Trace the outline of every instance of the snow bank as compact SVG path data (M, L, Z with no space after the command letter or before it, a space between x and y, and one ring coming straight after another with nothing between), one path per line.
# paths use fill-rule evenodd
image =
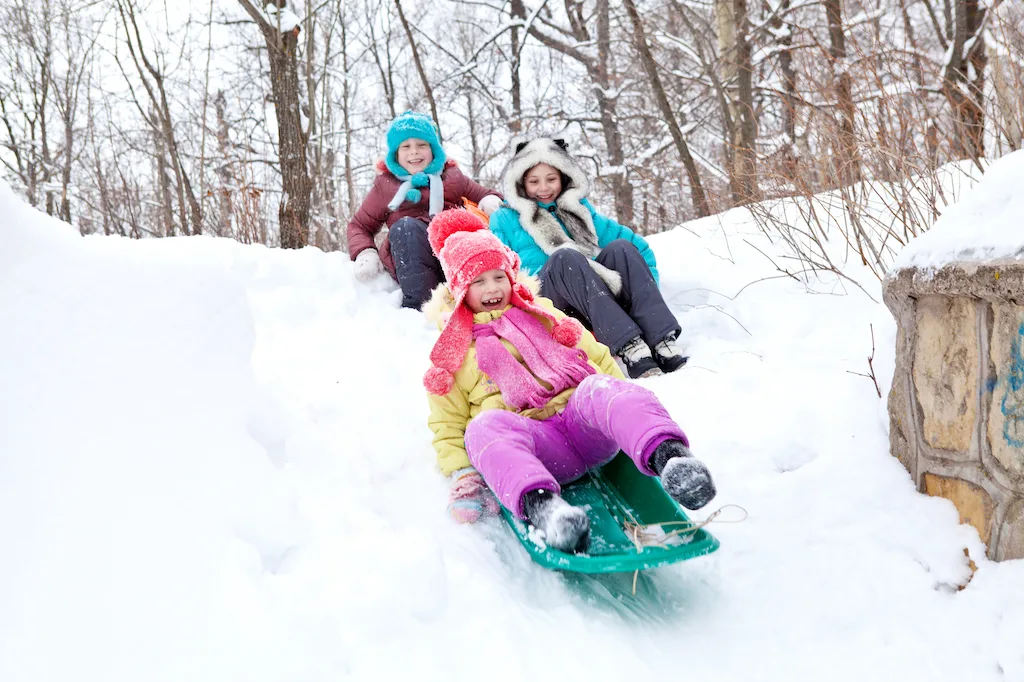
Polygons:
M892 271L912 267L937 269L951 262L1002 259L1024 260L1024 149L1010 154L994 162L977 185L966 191L959 202L947 208L929 231L911 241L895 261Z
M971 527L959 525L951 503L917 494L906 472L887 454L885 405L865 373L874 324L880 385L891 379L894 327L886 310L863 294L843 295L842 282L823 282L815 293L777 272L759 251L774 253L758 231L730 217L700 221L652 239L669 302L679 315L693 361L674 375L644 381L677 417L716 476L720 493L713 505L739 504L750 513L745 523L711 525L723 546L716 554L641 576L637 598L629 597L630 578L596 580L550 573L535 566L499 523L457 527L444 514L445 483L435 472L421 378L435 333L416 312L402 310L387 277L369 286L355 283L346 255L272 250L208 238L134 241L78 235L21 204L0 182L0 518L0 678L5 682L53 680L148 681L498 680L547 675L554 679L858 680L1024 680L1024 562L989 564ZM968 574L965 546L980 566L969 588L956 591Z

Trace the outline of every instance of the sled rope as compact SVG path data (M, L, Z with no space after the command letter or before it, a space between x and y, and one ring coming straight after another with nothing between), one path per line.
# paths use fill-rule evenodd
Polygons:
M638 522L628 509L622 509L630 519L623 522L623 529L630 534L638 552L642 552L645 547L654 547L668 548L665 542L674 537L694 533L713 522L724 523L739 523L745 521L748 517L747 509L735 504L727 504L720 507L703 520L695 523L691 521L672 521L660 523L643 525ZM741 518L733 520L718 520L723 511L730 507L735 507L744 513ZM647 530L652 526L681 526L671 531L659 536ZM634 572L632 587L632 593L635 597L639 569Z

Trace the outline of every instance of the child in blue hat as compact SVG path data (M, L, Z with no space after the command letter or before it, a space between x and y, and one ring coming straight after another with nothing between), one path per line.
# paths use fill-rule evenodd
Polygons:
M399 283L403 292L403 306L418 309L429 299L432 291L444 278L443 271L428 242L427 227L433 217L443 210L462 206L467 198L489 216L501 205L502 197L497 191L483 187L463 174L454 161L448 160L441 146L437 126L429 116L409 110L394 119L386 130L387 156L377 167L379 174L347 228L350 257L354 260L356 277L366 281L387 270ZM374 237L386 223L390 230L379 249L375 246Z

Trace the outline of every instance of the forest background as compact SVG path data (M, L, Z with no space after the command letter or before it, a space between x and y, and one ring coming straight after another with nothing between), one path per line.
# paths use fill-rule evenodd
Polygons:
M144 238L203 234L290 248L344 249L346 225L374 178L388 120L410 108L434 115L450 157L485 185L497 187L514 137L545 134L565 137L596 179L593 198L600 209L645 235L670 229L688 220L745 205L762 230L790 245L796 263L777 266L786 274L838 269L821 243L838 237L881 278L902 244L929 228L951 197L950 175L978 176L990 161L1021 147L1024 124L1024 3L1011 0L336 0L6 0L0 8L0 174L29 203L72 224L81 232Z

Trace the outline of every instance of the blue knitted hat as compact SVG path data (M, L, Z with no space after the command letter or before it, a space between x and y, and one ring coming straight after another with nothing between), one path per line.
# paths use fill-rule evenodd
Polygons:
M437 126L428 115L410 110L396 117L388 127L386 138L388 150L385 163L389 171L396 176L404 176L409 174L397 161L397 152L400 145L406 140L412 138L422 139L430 144L434 160L422 171L426 175L439 174L445 165L446 157L440 143Z

